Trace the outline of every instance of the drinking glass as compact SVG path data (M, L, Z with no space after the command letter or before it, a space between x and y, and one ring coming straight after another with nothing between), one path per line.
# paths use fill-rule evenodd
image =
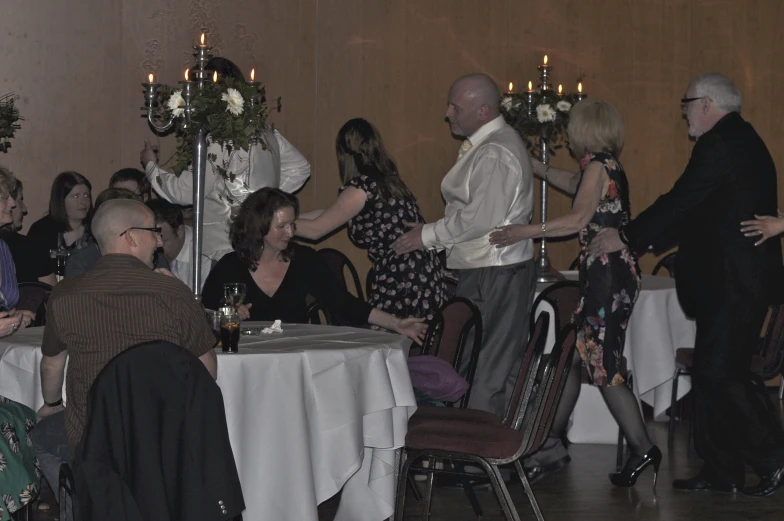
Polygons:
M239 307L244 303L246 296L246 285L243 283L227 283L223 285L224 291L224 295L227 300L227 304L232 307L235 312L237 311Z
M222 314L220 318L220 331L222 350L225 353L238 353L238 345L240 333L240 320L239 315L235 312Z

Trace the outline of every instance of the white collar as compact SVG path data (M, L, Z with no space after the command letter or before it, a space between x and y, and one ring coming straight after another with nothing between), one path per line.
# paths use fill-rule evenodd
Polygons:
M192 261L192 253L193 234L191 226L184 225L184 230L185 236L183 245L175 260L178 263L186 263L190 264Z
M476 146L493 132L499 130L505 125L505 121L502 115L499 115L498 117L488 122L478 129L468 138L472 146Z

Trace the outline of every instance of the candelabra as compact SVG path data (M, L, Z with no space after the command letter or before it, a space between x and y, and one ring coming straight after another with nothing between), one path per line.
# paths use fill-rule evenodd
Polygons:
M542 233L538 256L536 260L537 274L537 282L555 282L564 278L562 274L553 268L550 262L547 249L547 238ZM550 80L553 67L548 64L547 56L545 56L543 64L537 67L540 73L540 83L538 87L540 91L546 91L552 89ZM548 166L550 159L549 148L549 139L548 130L545 126L539 136L539 145L538 149L540 161ZM546 174L541 183L541 222L546 224L548 203L548 186ZM536 117L533 106L533 93L530 81L527 95L528 119ZM577 101L582 100L585 96L582 91L582 83L578 87ZM559 97L562 93L562 89L559 84Z
M192 172L193 178L193 224L192 277L194 297L200 300L202 274L201 261L203 242L203 215L205 175L207 156L206 129L196 124L193 118L195 111L193 104L195 97L200 95L204 89L205 83L209 80L211 71L205 67L212 55L210 46L205 45L205 35L202 33L199 45L193 46L196 66L185 71L185 80L178 83L182 86L182 95L185 105L183 112L184 128L194 126L192 150L193 154ZM156 109L158 104L160 84L155 82L153 74L149 74L147 83L142 84L145 89L145 105L142 109L150 125L158 132L167 132L175 123L175 115L171 114L165 121ZM217 73L213 73L212 81L217 81ZM195 78L195 82L190 79L191 71ZM184 171L182 175L188 175Z

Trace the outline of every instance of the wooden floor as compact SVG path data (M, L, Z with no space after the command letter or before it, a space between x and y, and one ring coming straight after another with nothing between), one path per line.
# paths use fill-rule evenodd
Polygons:
M619 489L612 486L606 475L615 468L615 447L611 445L572 445L569 450L573 461L567 468L537 483L534 490L546 521L573 521L656 520L668 521L703 520L729 521L740 520L784 520L784 489L770 498L751 498L741 494L735 495L716 493L692 493L676 491L671 488L672 479L692 476L700 468L700 462L694 454L687 456L688 422L679 425L673 452L666 451L666 423L648 422L649 431L665 455L656 492L652 490L652 471L648 469L633 489ZM431 521L466 521L476 519L464 493L459 490L436 488L434 492ZM482 521L505 520L492 491L477 490L477 496L484 510ZM510 492L522 520L535 519L521 484L510 485ZM332 521L337 506L337 497L319 506L320 521ZM407 520L420 520L420 506L409 492L405 511ZM47 515L33 514L34 521L50 521L57 518L53 512ZM750 485L756 480L756 476L750 472L747 479ZM783 418L780 402L776 398L774 402Z

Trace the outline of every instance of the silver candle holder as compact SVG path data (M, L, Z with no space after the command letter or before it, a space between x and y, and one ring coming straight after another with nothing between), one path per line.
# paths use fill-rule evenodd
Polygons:
M193 202L194 208L193 217L194 221L193 234L193 264L192 277L194 297L200 301L201 286L200 282L202 278L201 260L203 245L203 222L204 190L207 154L206 129L197 128L193 141ZM194 111L193 102L196 96L200 95L204 88L205 82L209 80L211 70L206 69L206 64L212 56L210 47L205 44L205 34L202 32L199 45L193 45L196 67L185 72L185 81L179 81L182 86L182 95L185 102L184 115L186 127L192 125ZM167 120L163 120L156 112L161 84L154 82L154 74L149 74L148 78L149 82L142 84L144 88L145 104L142 108L151 127L158 133L165 132L173 126L175 120L173 115ZM195 77L195 83L189 76L190 70ZM217 81L217 72L213 76L213 81Z

